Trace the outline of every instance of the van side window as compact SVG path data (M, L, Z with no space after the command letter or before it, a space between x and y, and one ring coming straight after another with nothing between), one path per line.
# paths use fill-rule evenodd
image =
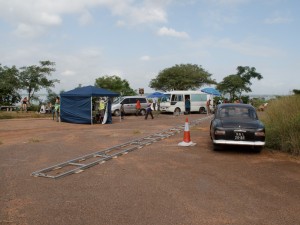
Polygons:
M174 94L173 96L172 94L172 98L171 101L183 101L183 95L178 94Z
M128 99L131 105L132 104L136 104L137 98L128 98Z
M127 98L123 100L122 103L125 104L129 104L130 103L129 100L131 100Z
M142 103L147 103L146 98L139 98L141 104Z

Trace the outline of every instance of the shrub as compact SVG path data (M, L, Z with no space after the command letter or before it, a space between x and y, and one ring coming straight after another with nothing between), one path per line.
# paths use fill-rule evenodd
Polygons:
M282 97L276 100L271 101L268 105L267 109L263 115L262 120L266 127L266 147L283 151L288 152L295 155L300 155L300 96L295 95L293 96Z

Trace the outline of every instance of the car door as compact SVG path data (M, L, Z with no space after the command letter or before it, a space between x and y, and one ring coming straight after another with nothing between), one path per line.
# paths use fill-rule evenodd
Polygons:
M130 111L130 109L129 111L130 107L130 102L128 98L126 98L122 101L124 108L124 110L126 114L131 112Z
M129 99L130 101L129 107L130 113L135 113L136 109L136 100L138 99L134 98L131 98Z

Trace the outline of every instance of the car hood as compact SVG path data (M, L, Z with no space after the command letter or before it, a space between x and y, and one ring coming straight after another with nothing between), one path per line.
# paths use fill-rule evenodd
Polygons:
M220 121L223 128L239 128L250 129L254 129L261 128L262 127L260 122L257 120L222 120Z

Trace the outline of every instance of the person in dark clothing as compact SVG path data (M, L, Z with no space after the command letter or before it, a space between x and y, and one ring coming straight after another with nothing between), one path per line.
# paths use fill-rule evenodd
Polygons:
M190 114L190 110L191 106L190 99L188 98L186 98L185 103L185 108L186 114Z
M124 119L125 113L124 106L122 102L120 108L121 115L121 119Z
M151 104L152 103L148 103L147 106L146 111L145 120L147 120L149 113L151 116L153 120L154 118L152 113Z

